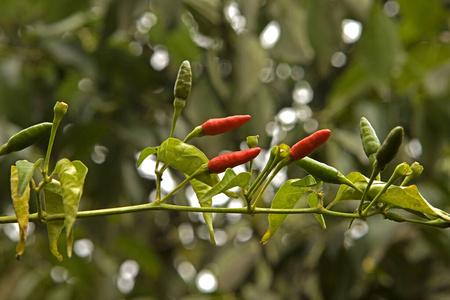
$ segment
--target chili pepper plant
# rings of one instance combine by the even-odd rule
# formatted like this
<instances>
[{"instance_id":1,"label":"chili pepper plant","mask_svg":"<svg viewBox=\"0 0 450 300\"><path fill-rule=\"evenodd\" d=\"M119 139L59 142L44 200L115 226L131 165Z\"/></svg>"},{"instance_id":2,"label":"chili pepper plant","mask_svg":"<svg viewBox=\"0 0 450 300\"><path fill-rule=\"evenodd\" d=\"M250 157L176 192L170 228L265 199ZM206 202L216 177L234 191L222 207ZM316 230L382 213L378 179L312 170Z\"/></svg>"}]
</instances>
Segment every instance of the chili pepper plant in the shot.
<instances>
[{"instance_id":1,"label":"chili pepper plant","mask_svg":"<svg viewBox=\"0 0 450 300\"><path fill-rule=\"evenodd\" d=\"M170 136L158 146L149 147L142 150L137 162L138 168L149 155L156 155L156 196L151 203L87 211L78 211L88 168L80 161L72 161L66 158L60 159L53 170L49 169L52 148L59 125L67 111L69 105L58 101L54 108L54 118L52 123L41 123L23 130L12 137L0 149L0 156L21 150L50 135L46 156L34 162L19 160L11 168L11 195L16 216L0 216L0 223L19 223L20 237L16 250L18 259L24 253L29 221L43 223L47 226L50 250L58 260L63 260L58 248L58 241L64 228L66 236L67 257L71 257L73 241L75 219L80 218L128 213L149 210L169 210L202 212L210 234L211 242L215 244L212 213L268 214L268 228L261 240L262 245L267 243L289 214L314 214L321 226L326 229L325 216L331 216L364 220L375 215L382 215L386 219L396 222L407 222L442 228L450 227L450 215L430 204L419 192L415 185L410 185L411 180L420 175L423 168L417 161L410 165L404 162L397 166L386 182L380 180L380 174L395 157L403 141L403 127L395 127L381 144L374 129L366 118L361 118L360 127L362 146L372 166L372 171L369 177L357 171L344 175L334 167L307 157L325 143L333 133L327 129L318 130L291 147L283 143L272 147L265 165L259 172L253 169L253 160L262 152L258 145L258 134L247 138L248 149L222 154L210 159L197 147L189 143L193 138L207 138L237 129L251 120L249 114L210 119L195 128L183 140L174 137L177 120L189 98L192 82L190 63L186 60L180 67L174 90L174 112ZM300 168L310 174L303 178L292 178L283 183L275 194L269 208L260 202L266 190L279 171L287 167ZM191 184L201 207L195 207L171 204L172 195L187 185ZM186 175L185 179L165 196L161 191L162 174L170 167ZM233 198L241 198L244 204L242 208L213 207L213 197L222 193ZM340 185L333 201L324 204L324 194L321 187L324 183ZM343 211L338 204L351 201L357 205L354 211ZM234 166L248 164L245 172L235 173ZM35 198L37 211L30 213L29 200ZM300 200L305 198L309 207L298 208ZM37 169L41 181L33 176ZM221 178L217 173L224 173Z\"/></svg>"}]
</instances>

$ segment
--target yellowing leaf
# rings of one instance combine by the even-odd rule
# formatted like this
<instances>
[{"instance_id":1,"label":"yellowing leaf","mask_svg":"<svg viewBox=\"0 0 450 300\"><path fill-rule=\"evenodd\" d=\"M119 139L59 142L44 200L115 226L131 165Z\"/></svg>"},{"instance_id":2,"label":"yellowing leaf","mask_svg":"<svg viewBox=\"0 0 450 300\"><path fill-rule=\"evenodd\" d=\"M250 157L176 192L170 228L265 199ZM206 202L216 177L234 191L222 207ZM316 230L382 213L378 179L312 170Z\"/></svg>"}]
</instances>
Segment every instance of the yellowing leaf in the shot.
<instances>
[{"instance_id":1,"label":"yellowing leaf","mask_svg":"<svg viewBox=\"0 0 450 300\"><path fill-rule=\"evenodd\" d=\"M87 172L87 168L81 162L77 161L72 162L65 158L58 161L55 169L59 176L61 185L61 192L64 205L65 223L67 239L67 252L69 257L71 258L73 242L73 225L77 216L79 203L82 194L84 181Z\"/></svg>"},{"instance_id":2,"label":"yellowing leaf","mask_svg":"<svg viewBox=\"0 0 450 300\"><path fill-rule=\"evenodd\" d=\"M208 193L212 188L208 185L198 180L194 179L190 182L193 189L196 194L198 199L203 199L203 201L199 201L201 207L211 207L212 205L212 196L208 198L205 198L204 195ZM216 244L214 235L213 222L213 218L212 213L208 212L202 212L203 216L209 232L210 236L211 243L215 245Z\"/></svg>"},{"instance_id":3,"label":"yellowing leaf","mask_svg":"<svg viewBox=\"0 0 450 300\"><path fill-rule=\"evenodd\" d=\"M49 217L56 214L64 214L64 205L63 200L61 194L61 190L60 183L54 179L44 187L44 193L45 209ZM64 220L55 220L53 221L48 221L46 222L49 240L49 244L50 250L55 257L60 261L64 260L62 256L58 250L58 240L61 233L64 227Z\"/></svg>"},{"instance_id":4,"label":"yellowing leaf","mask_svg":"<svg viewBox=\"0 0 450 300\"><path fill-rule=\"evenodd\" d=\"M437 213L435 209L431 204L427 202L419 192L415 184L407 187L392 186L381 196L379 201L384 203L388 203L398 207L412 210L424 213L425 214L432 215L437 217L441 217L441 215ZM447 221L450 222L450 221L447 217Z\"/></svg>"},{"instance_id":5,"label":"yellowing leaf","mask_svg":"<svg viewBox=\"0 0 450 300\"><path fill-rule=\"evenodd\" d=\"M247 185L250 179L251 175L247 172L243 172L236 175L232 169L227 169L221 181L213 187L210 186L198 180L194 179L190 182L196 194L199 201L201 207L212 207L212 197L220 193L225 192L229 189L233 187L238 186L243 187ZM215 244L212 213L204 212L203 215L204 219L209 231L211 242Z\"/></svg>"},{"instance_id":6,"label":"yellowing leaf","mask_svg":"<svg viewBox=\"0 0 450 300\"><path fill-rule=\"evenodd\" d=\"M29 185L26 186L22 195L20 197L18 193L19 181L19 175L18 170L16 166L11 166L11 177L10 181L11 185L11 195L13 200L13 204L19 227L19 241L16 248L17 257L19 258L25 250L25 245L27 236L27 232L29 217L29 209L30 189Z\"/></svg>"},{"instance_id":7,"label":"yellowing leaf","mask_svg":"<svg viewBox=\"0 0 450 300\"><path fill-rule=\"evenodd\" d=\"M18 189L18 195L21 196L24 192L30 181L34 173L35 168L39 166L42 160L42 158L38 160L34 163L34 164L25 160L20 160L15 163L17 167L19 180Z\"/></svg>"}]
</instances>

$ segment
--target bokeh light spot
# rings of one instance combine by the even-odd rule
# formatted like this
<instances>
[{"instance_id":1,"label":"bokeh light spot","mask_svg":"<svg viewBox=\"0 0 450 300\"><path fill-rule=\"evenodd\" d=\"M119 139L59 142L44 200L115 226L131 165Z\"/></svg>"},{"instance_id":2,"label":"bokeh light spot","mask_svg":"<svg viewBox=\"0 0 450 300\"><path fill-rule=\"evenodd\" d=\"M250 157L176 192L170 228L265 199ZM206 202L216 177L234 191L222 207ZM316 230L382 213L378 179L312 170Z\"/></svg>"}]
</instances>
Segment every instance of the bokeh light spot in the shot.
<instances>
[{"instance_id":1,"label":"bokeh light spot","mask_svg":"<svg viewBox=\"0 0 450 300\"><path fill-rule=\"evenodd\" d=\"M266 49L272 48L277 42L279 40L280 34L280 28L279 23L275 21L271 21L263 30L260 35L260 42L262 47Z\"/></svg>"},{"instance_id":2,"label":"bokeh light spot","mask_svg":"<svg viewBox=\"0 0 450 300\"><path fill-rule=\"evenodd\" d=\"M308 82L304 81L300 81L296 86L294 90L292 95L295 102L302 104L307 104L312 101L314 94L314 93L311 87Z\"/></svg>"},{"instance_id":3,"label":"bokeh light spot","mask_svg":"<svg viewBox=\"0 0 450 300\"><path fill-rule=\"evenodd\" d=\"M344 43L351 44L349 43L354 43L359 40L360 37L362 32L362 24L359 22L354 20L348 19L344 19L342 22L342 38L344 42Z\"/></svg>"},{"instance_id":4,"label":"bokeh light spot","mask_svg":"<svg viewBox=\"0 0 450 300\"><path fill-rule=\"evenodd\" d=\"M343 67L346 63L347 61L347 57L344 53L339 51L334 53L331 58L331 62L332 66L339 68Z\"/></svg>"},{"instance_id":5,"label":"bokeh light spot","mask_svg":"<svg viewBox=\"0 0 450 300\"><path fill-rule=\"evenodd\" d=\"M211 293L216 291L218 286L218 282L216 277L215 276L211 271L207 270L203 270L198 273L198 274L196 278L196 285L200 292L207 293Z\"/></svg>"},{"instance_id":6,"label":"bokeh light spot","mask_svg":"<svg viewBox=\"0 0 450 300\"><path fill-rule=\"evenodd\" d=\"M390 0L386 2L385 3L383 7L384 12L387 16L392 17L396 16L399 12L400 10L400 6L398 2Z\"/></svg>"},{"instance_id":7,"label":"bokeh light spot","mask_svg":"<svg viewBox=\"0 0 450 300\"><path fill-rule=\"evenodd\" d=\"M160 71L167 67L169 63L170 59L169 58L169 54L165 47L160 46L156 46L158 47L155 47L155 51L153 54L150 59L150 63L153 68L158 71Z\"/></svg>"},{"instance_id":8,"label":"bokeh light spot","mask_svg":"<svg viewBox=\"0 0 450 300\"><path fill-rule=\"evenodd\" d=\"M75 254L79 256L80 257L88 257L92 255L94 248L94 246L91 240L87 239L81 239L76 241L75 241L73 249L74 249Z\"/></svg>"},{"instance_id":9,"label":"bokeh light spot","mask_svg":"<svg viewBox=\"0 0 450 300\"><path fill-rule=\"evenodd\" d=\"M184 262L179 263L177 267L177 271L180 276L185 282L189 282L193 280L195 277L196 273L197 273L195 268L191 263L187 261L182 261Z\"/></svg>"}]
</instances>

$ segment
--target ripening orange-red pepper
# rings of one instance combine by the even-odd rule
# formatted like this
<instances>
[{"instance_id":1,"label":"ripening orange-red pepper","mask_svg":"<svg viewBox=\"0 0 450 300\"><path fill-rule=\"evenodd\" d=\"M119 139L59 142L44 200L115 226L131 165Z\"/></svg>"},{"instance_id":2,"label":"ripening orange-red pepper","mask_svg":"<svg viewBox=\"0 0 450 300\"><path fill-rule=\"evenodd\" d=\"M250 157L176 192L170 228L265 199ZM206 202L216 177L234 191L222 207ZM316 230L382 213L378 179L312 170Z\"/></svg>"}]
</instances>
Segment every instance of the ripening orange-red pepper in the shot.
<instances>
[{"instance_id":1,"label":"ripening orange-red pepper","mask_svg":"<svg viewBox=\"0 0 450 300\"><path fill-rule=\"evenodd\" d=\"M208 168L211 173L219 173L224 172L228 168L232 168L239 165L243 164L252 160L258 156L262 148L252 148L246 150L233 152L220 155L212 159L208 163Z\"/></svg>"},{"instance_id":2,"label":"ripening orange-red pepper","mask_svg":"<svg viewBox=\"0 0 450 300\"><path fill-rule=\"evenodd\" d=\"M326 142L330 136L331 133L329 129L325 129L314 132L314 133L298 142L293 146L290 149L289 155L293 161L299 160L305 157L310 154Z\"/></svg>"},{"instance_id":3,"label":"ripening orange-red pepper","mask_svg":"<svg viewBox=\"0 0 450 300\"><path fill-rule=\"evenodd\" d=\"M203 133L206 135L215 135L219 134L236 129L236 128L240 127L246 123L251 119L251 115L234 115L236 116L231 116L224 118L218 118L210 119L201 125Z\"/></svg>"}]
</instances>

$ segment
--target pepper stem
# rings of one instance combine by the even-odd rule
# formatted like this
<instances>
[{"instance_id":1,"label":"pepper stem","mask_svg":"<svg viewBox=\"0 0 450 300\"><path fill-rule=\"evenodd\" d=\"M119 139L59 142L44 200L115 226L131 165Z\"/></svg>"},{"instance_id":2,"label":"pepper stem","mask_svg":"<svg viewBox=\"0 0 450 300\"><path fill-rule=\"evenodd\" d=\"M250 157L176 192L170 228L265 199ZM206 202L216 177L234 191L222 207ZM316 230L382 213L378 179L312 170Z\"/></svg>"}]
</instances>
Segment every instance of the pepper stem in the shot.
<instances>
[{"instance_id":1,"label":"pepper stem","mask_svg":"<svg viewBox=\"0 0 450 300\"><path fill-rule=\"evenodd\" d=\"M172 138L174 136L174 132L178 118L181 113L181 112L185 105L185 100L184 100L177 98L176 97L173 103L174 108L174 112L171 130L170 134L170 138Z\"/></svg>"},{"instance_id":2,"label":"pepper stem","mask_svg":"<svg viewBox=\"0 0 450 300\"><path fill-rule=\"evenodd\" d=\"M271 175L262 188L254 202L251 206L251 210L253 211L255 209L258 202L262 195L269 185L270 183L281 169L290 164L293 161L289 158L285 158L287 159L284 159L277 164Z\"/></svg>"},{"instance_id":3,"label":"pepper stem","mask_svg":"<svg viewBox=\"0 0 450 300\"><path fill-rule=\"evenodd\" d=\"M269 161L263 170L258 176L254 182L251 186L247 193L246 198L250 201L254 194L268 176L275 166L275 162L272 160L273 161Z\"/></svg>"},{"instance_id":4,"label":"pepper stem","mask_svg":"<svg viewBox=\"0 0 450 300\"><path fill-rule=\"evenodd\" d=\"M50 157L55 138L58 127L63 117L66 113L68 108L68 106L66 103L58 101L55 105L54 110L54 117L48 146L43 169L45 176L47 176L48 172Z\"/></svg>"},{"instance_id":5,"label":"pepper stem","mask_svg":"<svg viewBox=\"0 0 450 300\"><path fill-rule=\"evenodd\" d=\"M264 168L257 177L247 192L246 191L245 197L247 200L247 202L251 202L251 199L256 190L259 188L262 183L267 177L276 165L277 161L275 161L277 155L279 150L279 146L274 146L271 151L269 159L266 164Z\"/></svg>"},{"instance_id":6,"label":"pepper stem","mask_svg":"<svg viewBox=\"0 0 450 300\"><path fill-rule=\"evenodd\" d=\"M410 168L406 163L399 164L396 168L388 181L373 199L365 209L361 212L360 213L363 218L366 217L369 210L376 202L381 196L382 194L386 192L391 185L396 181L406 175L408 172L411 173L411 169Z\"/></svg>"},{"instance_id":7,"label":"pepper stem","mask_svg":"<svg viewBox=\"0 0 450 300\"><path fill-rule=\"evenodd\" d=\"M185 139L182 141L185 143L189 142L192 139L196 137L200 137L204 135L202 128L202 126L196 126L193 131L187 135Z\"/></svg>"},{"instance_id":8,"label":"pepper stem","mask_svg":"<svg viewBox=\"0 0 450 300\"><path fill-rule=\"evenodd\" d=\"M186 184L196 177L206 172L208 172L209 168L208 170L207 164L203 164L200 168L198 168L195 172L190 175L184 180L175 188L169 193L161 199L159 200L155 200L156 203L161 204L159 203L164 203L166 200L180 189Z\"/></svg>"},{"instance_id":9,"label":"pepper stem","mask_svg":"<svg viewBox=\"0 0 450 300\"><path fill-rule=\"evenodd\" d=\"M361 216L363 209L363 205L366 198L368 194L370 188L374 180L376 179L380 172L381 171L376 161L373 166L373 168L371 176L361 199L358 209L358 212Z\"/></svg>"}]
</instances>

